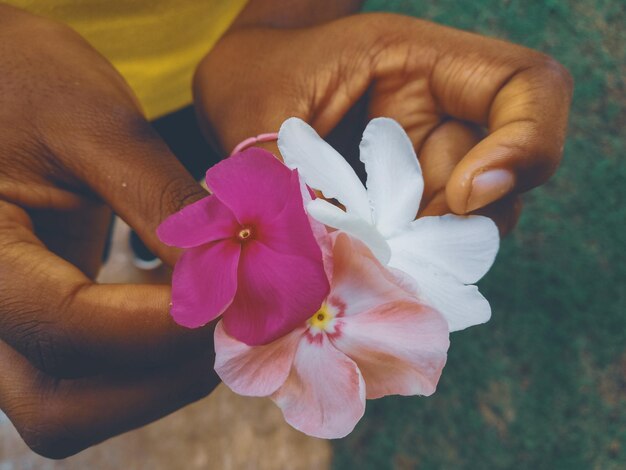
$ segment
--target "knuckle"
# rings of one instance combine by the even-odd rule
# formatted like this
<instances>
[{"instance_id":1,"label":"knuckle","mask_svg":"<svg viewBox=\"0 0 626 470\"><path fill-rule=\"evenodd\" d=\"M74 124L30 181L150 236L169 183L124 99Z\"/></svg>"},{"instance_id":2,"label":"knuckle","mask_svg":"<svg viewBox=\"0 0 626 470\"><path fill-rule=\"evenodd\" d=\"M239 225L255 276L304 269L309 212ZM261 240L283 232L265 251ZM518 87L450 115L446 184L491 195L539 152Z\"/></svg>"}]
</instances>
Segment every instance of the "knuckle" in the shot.
<instances>
[{"instance_id":1,"label":"knuckle","mask_svg":"<svg viewBox=\"0 0 626 470\"><path fill-rule=\"evenodd\" d=\"M32 451L44 457L52 459L63 459L72 455L82 450L75 440L67 435L64 429L60 429L59 426L47 423L43 423L38 420L31 420L25 426L18 427L18 431L26 444Z\"/></svg>"},{"instance_id":2,"label":"knuckle","mask_svg":"<svg viewBox=\"0 0 626 470\"><path fill-rule=\"evenodd\" d=\"M75 454L87 447L85 437L54 416L50 417L50 408L55 406L47 402L46 407L40 406L32 407L29 413L15 420L16 429L28 447L37 454L50 459L63 459ZM52 413L56 414L57 410L53 409Z\"/></svg>"},{"instance_id":3,"label":"knuckle","mask_svg":"<svg viewBox=\"0 0 626 470\"><path fill-rule=\"evenodd\" d=\"M170 180L162 190L159 200L160 202L160 211L162 219L182 209L186 206L208 195L201 186L192 179L186 176L181 175Z\"/></svg>"},{"instance_id":4,"label":"knuckle","mask_svg":"<svg viewBox=\"0 0 626 470\"><path fill-rule=\"evenodd\" d=\"M561 89L567 91L568 95L572 93L574 82L572 75L564 65L554 58L546 54L534 51L533 55L532 66L549 84L555 88Z\"/></svg>"},{"instance_id":5,"label":"knuckle","mask_svg":"<svg viewBox=\"0 0 626 470\"><path fill-rule=\"evenodd\" d=\"M78 353L73 347L68 335L63 332L56 330L51 331L45 328L39 328L37 334L31 338L26 338L25 342L27 355L33 364L39 369L51 375L58 377L70 377L77 375L77 369L82 369L77 362Z\"/></svg>"},{"instance_id":6,"label":"knuckle","mask_svg":"<svg viewBox=\"0 0 626 470\"><path fill-rule=\"evenodd\" d=\"M53 459L62 459L74 454L89 446L89 433L79 432L68 420L67 405L61 396L56 395L58 381L39 373L29 385L27 389L9 399L5 410L23 440L30 449L41 456Z\"/></svg>"},{"instance_id":7,"label":"knuckle","mask_svg":"<svg viewBox=\"0 0 626 470\"><path fill-rule=\"evenodd\" d=\"M26 320L22 318L36 318L38 312L28 312L25 316L23 311L17 315L22 320L14 320L8 332L9 340L37 369L56 377L74 377L84 369L83 363L70 335L65 330L55 323L39 319L33 320ZM15 307L11 315L16 315Z\"/></svg>"},{"instance_id":8,"label":"knuckle","mask_svg":"<svg viewBox=\"0 0 626 470\"><path fill-rule=\"evenodd\" d=\"M26 291L21 290L15 291L14 283L27 282L27 275L22 275L20 279L11 283L0 283L0 337L27 358L37 369L56 377L74 377L84 371L88 360L85 354L80 351L74 326L76 322L72 310L68 307L71 302L71 295L59 295L58 290L54 295L63 299L62 305L52 305L49 299L50 289Z\"/></svg>"},{"instance_id":9,"label":"knuckle","mask_svg":"<svg viewBox=\"0 0 626 470\"><path fill-rule=\"evenodd\" d=\"M32 229L32 222L27 212L22 208L14 204L1 200L0 201L0 229L6 225L11 228L18 227L24 227Z\"/></svg>"}]
</instances>

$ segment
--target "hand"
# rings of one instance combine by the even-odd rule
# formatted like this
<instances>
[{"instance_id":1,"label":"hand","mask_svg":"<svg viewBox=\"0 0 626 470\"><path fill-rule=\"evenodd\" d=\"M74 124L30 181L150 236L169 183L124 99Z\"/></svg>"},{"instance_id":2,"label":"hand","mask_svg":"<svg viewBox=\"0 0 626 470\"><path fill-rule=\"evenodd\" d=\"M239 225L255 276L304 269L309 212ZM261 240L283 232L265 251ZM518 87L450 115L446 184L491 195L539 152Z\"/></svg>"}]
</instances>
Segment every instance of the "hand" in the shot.
<instances>
[{"instance_id":1,"label":"hand","mask_svg":"<svg viewBox=\"0 0 626 470\"><path fill-rule=\"evenodd\" d=\"M190 331L175 326L169 315L170 290L165 286L137 285L97 285L93 281L100 265L112 206L163 259L173 263L178 253L160 245L153 232L163 218L206 193L186 172L144 119L132 92L113 67L73 31L63 26L0 4L0 242L0 406L32 449L48 457L65 457L95 443L158 418L209 393L218 382L212 370L210 329Z\"/></svg>"},{"instance_id":2,"label":"hand","mask_svg":"<svg viewBox=\"0 0 626 470\"><path fill-rule=\"evenodd\" d=\"M407 17L389 14L363 14L349 17L312 28L284 30L251 27L235 29L225 36L206 57L197 71L194 83L197 110L207 134L215 138L228 151L246 137L277 130L285 118L295 116L305 119L321 134L344 130L356 149L365 118L384 116L395 118L406 129L416 148L423 169L426 185L420 215L435 215L452 211L459 214L478 212L491 216L505 233L513 227L519 214L518 194L546 181L558 166L562 152L572 88L571 76L560 64L545 55L519 46Z\"/></svg>"}]
</instances>

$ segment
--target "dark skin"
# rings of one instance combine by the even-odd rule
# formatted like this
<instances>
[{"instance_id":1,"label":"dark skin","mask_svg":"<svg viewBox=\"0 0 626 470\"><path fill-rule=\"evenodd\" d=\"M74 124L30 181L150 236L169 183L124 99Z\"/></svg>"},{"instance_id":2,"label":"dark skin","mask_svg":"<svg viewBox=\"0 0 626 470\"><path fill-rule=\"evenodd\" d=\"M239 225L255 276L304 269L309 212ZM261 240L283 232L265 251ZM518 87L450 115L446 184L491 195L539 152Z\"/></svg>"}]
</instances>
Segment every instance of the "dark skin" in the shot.
<instances>
[{"instance_id":1,"label":"dark skin","mask_svg":"<svg viewBox=\"0 0 626 470\"><path fill-rule=\"evenodd\" d=\"M347 119L360 124L379 116L393 117L406 129L416 148L425 177L425 191L420 215L481 213L493 217L503 234L511 230L519 215L519 194L545 182L558 166L562 153L572 89L571 76L561 65L546 55L523 47L419 20L392 14L365 14L346 17L317 27L282 30L268 26L234 29L207 56L197 71L194 89L198 113L207 135L218 138L223 148L229 150L246 136L275 131L286 118L296 116L306 120L323 136L336 128L355 129L343 122ZM477 183L477 177L492 170L509 175L497 186ZM360 133L351 132L338 137L349 140L347 148L357 149Z\"/></svg>"},{"instance_id":2,"label":"dark skin","mask_svg":"<svg viewBox=\"0 0 626 470\"><path fill-rule=\"evenodd\" d=\"M130 223L162 258L174 264L177 254L158 243L153 231L164 217L206 194L157 137L142 114L132 92L110 64L69 28L0 4L0 89L1 95L0 208L0 406L32 449L46 457L62 458L102 440L154 420L208 394L219 382L212 370L211 329L192 331L176 326L168 315L170 291L166 286L97 285L94 281L100 262L112 208Z\"/></svg>"},{"instance_id":3,"label":"dark skin","mask_svg":"<svg viewBox=\"0 0 626 470\"><path fill-rule=\"evenodd\" d=\"M179 253L159 243L154 230L167 215L206 195L149 126L133 94L114 68L70 28L0 4L0 171L0 375L0 405L30 447L46 457L62 458L113 436L148 423L210 393L219 382L212 369L212 327L191 331L175 326L169 315L170 289L163 285L99 285L94 283L112 210L126 220L160 258L173 265ZM422 215L480 210L492 216L506 232L517 220L517 194L543 182L556 168L561 154L572 82L560 64L534 51L396 15L358 15L326 23L356 10L360 2L302 2L290 9L285 2L258 0L251 2L235 24L199 66L195 82L196 108L206 132L228 150L245 137L277 129L286 116L301 116L325 135L347 116L356 117L392 116L406 127L418 150L427 181ZM474 175L496 166L514 174L514 186L505 194L482 196L470 203Z\"/></svg>"}]
</instances>

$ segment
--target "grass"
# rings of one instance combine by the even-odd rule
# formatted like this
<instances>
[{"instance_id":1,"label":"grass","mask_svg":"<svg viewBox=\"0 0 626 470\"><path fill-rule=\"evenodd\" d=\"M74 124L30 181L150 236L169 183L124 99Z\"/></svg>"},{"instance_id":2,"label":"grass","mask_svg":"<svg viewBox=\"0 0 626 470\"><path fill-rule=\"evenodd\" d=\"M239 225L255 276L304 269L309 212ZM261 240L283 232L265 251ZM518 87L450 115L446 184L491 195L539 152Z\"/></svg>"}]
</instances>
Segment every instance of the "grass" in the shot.
<instances>
[{"instance_id":1,"label":"grass","mask_svg":"<svg viewBox=\"0 0 626 470\"><path fill-rule=\"evenodd\" d=\"M626 143L622 137L626 131L626 4L618 0L543 0L477 0L473 2L406 0L370 0L365 9L398 12L526 45L554 56L569 68L577 82L563 167L547 185L525 196L525 210L517 230L504 241L497 263L480 285L492 304L494 315L489 324L453 334L449 359L437 393L431 398L392 397L370 402L365 417L350 436L335 443L334 469L425 469L626 469L626 206Z\"/></svg>"}]
</instances>

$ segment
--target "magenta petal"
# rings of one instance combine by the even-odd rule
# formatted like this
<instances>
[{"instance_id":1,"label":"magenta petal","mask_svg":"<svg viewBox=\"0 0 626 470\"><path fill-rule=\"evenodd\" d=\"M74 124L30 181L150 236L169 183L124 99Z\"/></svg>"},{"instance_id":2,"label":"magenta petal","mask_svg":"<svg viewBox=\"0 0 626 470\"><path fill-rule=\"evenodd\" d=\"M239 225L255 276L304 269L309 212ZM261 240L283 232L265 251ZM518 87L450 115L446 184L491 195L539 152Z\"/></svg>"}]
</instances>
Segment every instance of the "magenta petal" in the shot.
<instances>
[{"instance_id":1,"label":"magenta petal","mask_svg":"<svg viewBox=\"0 0 626 470\"><path fill-rule=\"evenodd\" d=\"M311 196L306 192L307 188L300 182L298 174L295 170L291 176L289 196L282 211L274 216L270 222L260 221L257 239L275 251L286 254L305 256L316 262L323 262L327 278L332 279L332 242L325 226L308 215L304 209L303 200L311 200Z\"/></svg>"},{"instance_id":2,"label":"magenta petal","mask_svg":"<svg viewBox=\"0 0 626 470\"><path fill-rule=\"evenodd\" d=\"M257 240L263 243L273 250L284 254L304 256L321 262L322 253L312 229L311 222L303 205L301 189L297 173L291 175L289 192L282 210L270 218L260 221Z\"/></svg>"},{"instance_id":3,"label":"magenta petal","mask_svg":"<svg viewBox=\"0 0 626 470\"><path fill-rule=\"evenodd\" d=\"M289 332L302 324L319 309L329 290L329 285L321 260L314 261L306 257L279 253L256 241L244 244L239 267L237 293L233 302L224 314L224 328L231 336L250 345L266 344Z\"/></svg>"},{"instance_id":4,"label":"magenta petal","mask_svg":"<svg viewBox=\"0 0 626 470\"><path fill-rule=\"evenodd\" d=\"M192 248L213 241L231 237L236 235L239 225L232 212L218 199L214 196L209 196L185 207L180 211L169 216L157 227L157 235L164 244L184 248Z\"/></svg>"},{"instance_id":5,"label":"magenta petal","mask_svg":"<svg viewBox=\"0 0 626 470\"><path fill-rule=\"evenodd\" d=\"M321 342L311 342L306 339L301 341L296 354L292 370L284 385L271 397L281 409L287 422L300 431L315 437L331 439L344 437L351 432L364 414L365 406L365 384L357 365L349 358L337 350L324 335Z\"/></svg>"},{"instance_id":6,"label":"magenta petal","mask_svg":"<svg viewBox=\"0 0 626 470\"><path fill-rule=\"evenodd\" d=\"M215 353L215 370L225 384L236 393L247 396L269 396L283 384L289 375L299 340L304 332L304 328L298 329L287 335L273 342L263 346L249 346L237 340L226 333L223 327L223 320L216 325L214 337Z\"/></svg>"},{"instance_id":7,"label":"magenta petal","mask_svg":"<svg viewBox=\"0 0 626 470\"><path fill-rule=\"evenodd\" d=\"M176 323L186 327L193 328L203 326L220 315L231 303L237 289L237 270L242 245L230 240L224 240L188 250L181 257L175 265L172 282L172 302L171 313Z\"/></svg>"},{"instance_id":8,"label":"magenta petal","mask_svg":"<svg viewBox=\"0 0 626 470\"><path fill-rule=\"evenodd\" d=\"M287 198L290 193L291 171L270 153L262 149L253 147L232 156L209 169L206 174L206 183L208 187L224 204L230 208L241 224L252 223L262 219L270 220L283 209Z\"/></svg>"}]
</instances>

